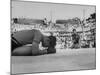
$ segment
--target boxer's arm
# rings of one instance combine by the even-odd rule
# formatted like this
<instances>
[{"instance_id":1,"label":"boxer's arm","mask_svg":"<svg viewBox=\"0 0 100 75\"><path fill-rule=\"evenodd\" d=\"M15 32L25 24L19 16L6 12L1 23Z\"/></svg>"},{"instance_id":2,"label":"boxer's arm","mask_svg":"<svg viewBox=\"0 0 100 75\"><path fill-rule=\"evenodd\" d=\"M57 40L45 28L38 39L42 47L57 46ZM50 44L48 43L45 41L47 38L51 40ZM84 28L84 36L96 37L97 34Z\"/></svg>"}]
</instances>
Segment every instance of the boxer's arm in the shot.
<instances>
[{"instance_id":1,"label":"boxer's arm","mask_svg":"<svg viewBox=\"0 0 100 75\"><path fill-rule=\"evenodd\" d=\"M32 46L32 55L38 55L39 50L39 46L37 42L33 41Z\"/></svg>"},{"instance_id":2,"label":"boxer's arm","mask_svg":"<svg viewBox=\"0 0 100 75\"><path fill-rule=\"evenodd\" d=\"M33 40L32 47L32 55L40 55L47 54L47 49L41 49L40 51L38 42L34 41Z\"/></svg>"},{"instance_id":3,"label":"boxer's arm","mask_svg":"<svg viewBox=\"0 0 100 75\"><path fill-rule=\"evenodd\" d=\"M40 31L36 30L34 33L34 38L32 44L32 54L34 55L38 55L38 54L40 50L39 49L39 45L42 38L42 35Z\"/></svg>"}]
</instances>

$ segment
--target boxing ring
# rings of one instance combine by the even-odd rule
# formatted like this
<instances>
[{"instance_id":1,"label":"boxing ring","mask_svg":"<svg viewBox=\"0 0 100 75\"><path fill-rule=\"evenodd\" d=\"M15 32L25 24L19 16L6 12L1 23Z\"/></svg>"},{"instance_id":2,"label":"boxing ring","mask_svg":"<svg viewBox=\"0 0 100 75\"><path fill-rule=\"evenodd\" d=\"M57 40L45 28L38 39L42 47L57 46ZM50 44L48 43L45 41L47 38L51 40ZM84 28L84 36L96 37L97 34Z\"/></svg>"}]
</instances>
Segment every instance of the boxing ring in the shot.
<instances>
[{"instance_id":1,"label":"boxing ring","mask_svg":"<svg viewBox=\"0 0 100 75\"><path fill-rule=\"evenodd\" d=\"M57 53L55 54L48 54L37 56L11 56L11 61L12 65L11 63L12 74L25 73L30 73L45 72L60 71L68 71L72 70L70 71L77 70L84 70L95 69L96 67L95 62L96 64L96 58L95 60L96 53L95 55L96 51L95 48L85 48L81 49L60 49L62 50L57 49Z\"/></svg>"},{"instance_id":2,"label":"boxing ring","mask_svg":"<svg viewBox=\"0 0 100 75\"><path fill-rule=\"evenodd\" d=\"M63 47L64 45L63 43L62 46L60 43L59 46L57 44L58 49L57 47L57 53L53 54L48 54L36 56L11 56L11 72L12 74L25 73L30 73L45 72L60 71L67 71L80 70L84 70L95 69L96 67L96 57L95 59L96 53L96 49L94 48L83 48L75 49L71 49L67 47L67 48L62 48L61 50L61 46ZM20 30L16 30L19 31L25 29L25 30L29 29L33 29L34 28L33 25L29 27L29 25L28 25L24 27L22 26L24 25L19 25L18 28ZM12 29L15 31L13 27ZM39 29L38 27L36 28ZM17 26L16 24L15 26ZM37 26L39 25L35 25ZM69 34L71 34L70 32Z\"/></svg>"}]
</instances>

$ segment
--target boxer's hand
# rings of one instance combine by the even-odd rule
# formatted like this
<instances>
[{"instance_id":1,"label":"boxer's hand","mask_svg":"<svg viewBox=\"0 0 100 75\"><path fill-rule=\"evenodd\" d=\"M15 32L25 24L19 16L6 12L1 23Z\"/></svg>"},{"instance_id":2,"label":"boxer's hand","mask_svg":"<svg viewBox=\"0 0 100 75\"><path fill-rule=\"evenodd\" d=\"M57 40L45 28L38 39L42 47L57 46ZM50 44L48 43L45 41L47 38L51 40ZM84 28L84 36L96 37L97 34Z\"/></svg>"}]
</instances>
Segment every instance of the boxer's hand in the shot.
<instances>
[{"instance_id":1,"label":"boxer's hand","mask_svg":"<svg viewBox=\"0 0 100 75\"><path fill-rule=\"evenodd\" d=\"M45 50L49 47L43 47L41 42L40 41L39 48L41 50Z\"/></svg>"},{"instance_id":2,"label":"boxer's hand","mask_svg":"<svg viewBox=\"0 0 100 75\"><path fill-rule=\"evenodd\" d=\"M39 55L47 54L47 48L44 48L40 50L39 48L39 44L37 42L33 42L32 45L32 55L36 55L34 56Z\"/></svg>"}]
</instances>

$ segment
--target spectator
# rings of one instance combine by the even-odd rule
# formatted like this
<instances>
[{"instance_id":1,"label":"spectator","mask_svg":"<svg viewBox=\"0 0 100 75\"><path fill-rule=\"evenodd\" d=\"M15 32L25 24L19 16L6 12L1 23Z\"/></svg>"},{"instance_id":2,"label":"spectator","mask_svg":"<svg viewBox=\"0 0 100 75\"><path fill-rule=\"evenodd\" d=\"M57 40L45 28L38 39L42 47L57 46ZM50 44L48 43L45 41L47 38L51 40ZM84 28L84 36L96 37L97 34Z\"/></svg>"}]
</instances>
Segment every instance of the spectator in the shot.
<instances>
[{"instance_id":1,"label":"spectator","mask_svg":"<svg viewBox=\"0 0 100 75\"><path fill-rule=\"evenodd\" d=\"M76 31L76 29L73 29L72 36L72 41L73 45L72 43L72 48L78 48L79 47L79 43L80 37Z\"/></svg>"},{"instance_id":2,"label":"spectator","mask_svg":"<svg viewBox=\"0 0 100 75\"><path fill-rule=\"evenodd\" d=\"M44 18L43 22L43 26L44 24L47 28L47 20L48 19Z\"/></svg>"}]
</instances>

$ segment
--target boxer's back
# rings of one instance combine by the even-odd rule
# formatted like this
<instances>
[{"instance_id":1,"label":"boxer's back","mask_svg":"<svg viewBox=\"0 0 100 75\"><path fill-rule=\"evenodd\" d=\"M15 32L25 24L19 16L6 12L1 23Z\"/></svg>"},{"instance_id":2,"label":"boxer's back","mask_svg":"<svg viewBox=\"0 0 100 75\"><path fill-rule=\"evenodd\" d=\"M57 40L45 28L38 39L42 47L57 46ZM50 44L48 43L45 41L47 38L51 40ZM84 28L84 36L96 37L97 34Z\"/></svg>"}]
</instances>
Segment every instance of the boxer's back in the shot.
<instances>
[{"instance_id":1,"label":"boxer's back","mask_svg":"<svg viewBox=\"0 0 100 75\"><path fill-rule=\"evenodd\" d=\"M34 36L34 34L36 30L32 29L34 30L24 30L14 33L13 36L19 43L24 44L31 44L33 40Z\"/></svg>"}]
</instances>

